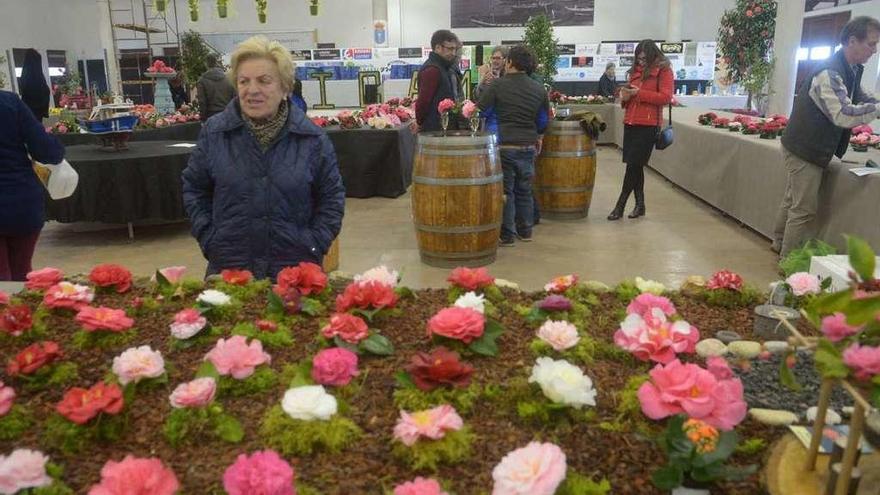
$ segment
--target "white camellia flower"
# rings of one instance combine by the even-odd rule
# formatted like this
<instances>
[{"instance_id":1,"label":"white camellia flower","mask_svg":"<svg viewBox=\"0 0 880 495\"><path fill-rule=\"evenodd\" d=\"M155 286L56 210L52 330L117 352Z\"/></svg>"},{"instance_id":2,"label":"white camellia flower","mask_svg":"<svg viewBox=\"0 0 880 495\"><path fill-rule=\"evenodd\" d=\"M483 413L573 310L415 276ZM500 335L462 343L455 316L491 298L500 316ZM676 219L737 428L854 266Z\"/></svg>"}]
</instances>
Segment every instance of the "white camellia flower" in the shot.
<instances>
[{"instance_id":1,"label":"white camellia flower","mask_svg":"<svg viewBox=\"0 0 880 495\"><path fill-rule=\"evenodd\" d=\"M663 292L666 291L666 287L662 284L656 281L643 279L642 277L635 277L635 284L638 289L641 293L650 293L656 295L662 295Z\"/></svg>"},{"instance_id":2,"label":"white camellia flower","mask_svg":"<svg viewBox=\"0 0 880 495\"><path fill-rule=\"evenodd\" d=\"M470 291L458 297L453 306L472 309L482 314L485 312L485 297L482 295L477 295L474 291Z\"/></svg>"},{"instance_id":3,"label":"white camellia flower","mask_svg":"<svg viewBox=\"0 0 880 495\"><path fill-rule=\"evenodd\" d=\"M231 297L223 292L211 289L203 291L197 298L197 301L213 306L220 306L228 304L231 302Z\"/></svg>"},{"instance_id":4,"label":"white camellia flower","mask_svg":"<svg viewBox=\"0 0 880 495\"><path fill-rule=\"evenodd\" d=\"M370 269L361 274L354 277L354 282L361 282L376 281L392 287L396 287L399 280L399 273L395 270L390 270L386 265L381 265Z\"/></svg>"},{"instance_id":5,"label":"white camellia flower","mask_svg":"<svg viewBox=\"0 0 880 495\"><path fill-rule=\"evenodd\" d=\"M337 402L334 396L327 393L322 385L315 385L311 386L302 386L289 389L286 391L282 400L282 408L291 418L309 421L314 420L329 420L337 411Z\"/></svg>"},{"instance_id":6,"label":"white camellia flower","mask_svg":"<svg viewBox=\"0 0 880 495\"><path fill-rule=\"evenodd\" d=\"M583 373L581 369L565 360L554 360L548 357L540 357L532 369L532 373L529 379L529 383L537 383L541 388L545 396L554 402L568 405L579 409L585 405L595 406L596 391L593 387L592 380Z\"/></svg>"},{"instance_id":7,"label":"white camellia flower","mask_svg":"<svg viewBox=\"0 0 880 495\"><path fill-rule=\"evenodd\" d=\"M538 338L550 345L555 351L562 351L574 347L579 341L579 336L575 325L565 321L557 321L547 320L537 331Z\"/></svg>"}]
</instances>

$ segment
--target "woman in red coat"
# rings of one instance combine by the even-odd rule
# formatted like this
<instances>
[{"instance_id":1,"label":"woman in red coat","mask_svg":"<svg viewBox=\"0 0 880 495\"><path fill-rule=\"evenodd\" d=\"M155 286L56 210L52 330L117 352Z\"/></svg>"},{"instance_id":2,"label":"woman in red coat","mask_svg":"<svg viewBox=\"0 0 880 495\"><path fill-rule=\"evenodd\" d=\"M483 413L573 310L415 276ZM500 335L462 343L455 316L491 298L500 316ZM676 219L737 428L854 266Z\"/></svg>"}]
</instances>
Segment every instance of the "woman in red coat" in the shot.
<instances>
[{"instance_id":1,"label":"woman in red coat","mask_svg":"<svg viewBox=\"0 0 880 495\"><path fill-rule=\"evenodd\" d=\"M672 101L674 77L668 60L661 52L653 40L647 39L639 43L634 51L635 64L630 72L628 85L620 90L620 96L625 113L624 120L623 160L626 164L626 172L621 193L614 209L608 216L608 220L619 220L623 215L625 206L631 192L635 192L636 205L628 218L636 218L645 215L644 186L644 166L648 164L660 126L664 107Z\"/></svg>"}]
</instances>

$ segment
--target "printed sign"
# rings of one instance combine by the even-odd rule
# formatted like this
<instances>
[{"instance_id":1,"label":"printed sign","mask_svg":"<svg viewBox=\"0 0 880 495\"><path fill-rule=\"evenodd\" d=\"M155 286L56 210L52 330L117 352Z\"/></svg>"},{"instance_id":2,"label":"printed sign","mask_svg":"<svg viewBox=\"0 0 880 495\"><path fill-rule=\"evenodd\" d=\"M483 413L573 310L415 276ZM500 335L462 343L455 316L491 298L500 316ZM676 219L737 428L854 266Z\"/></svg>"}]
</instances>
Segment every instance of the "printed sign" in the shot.
<instances>
[{"instance_id":1,"label":"printed sign","mask_svg":"<svg viewBox=\"0 0 880 495\"><path fill-rule=\"evenodd\" d=\"M405 58L422 58L423 51L422 47L417 47L413 48L398 48L398 58L404 59Z\"/></svg>"},{"instance_id":2,"label":"printed sign","mask_svg":"<svg viewBox=\"0 0 880 495\"><path fill-rule=\"evenodd\" d=\"M557 51L560 56L571 55L575 55L576 49L576 45L572 44L556 44Z\"/></svg>"},{"instance_id":3,"label":"printed sign","mask_svg":"<svg viewBox=\"0 0 880 495\"><path fill-rule=\"evenodd\" d=\"M340 50L336 49L317 49L313 51L313 60L340 60Z\"/></svg>"},{"instance_id":4,"label":"printed sign","mask_svg":"<svg viewBox=\"0 0 880 495\"><path fill-rule=\"evenodd\" d=\"M371 48L348 48L344 50L344 60L369 60L373 58L373 52Z\"/></svg>"},{"instance_id":5,"label":"printed sign","mask_svg":"<svg viewBox=\"0 0 880 495\"><path fill-rule=\"evenodd\" d=\"M294 61L305 61L312 60L312 54L311 50L291 50L291 56Z\"/></svg>"},{"instance_id":6,"label":"printed sign","mask_svg":"<svg viewBox=\"0 0 880 495\"><path fill-rule=\"evenodd\" d=\"M684 52L684 43L660 43L660 49L662 53L667 54L680 54Z\"/></svg>"}]
</instances>

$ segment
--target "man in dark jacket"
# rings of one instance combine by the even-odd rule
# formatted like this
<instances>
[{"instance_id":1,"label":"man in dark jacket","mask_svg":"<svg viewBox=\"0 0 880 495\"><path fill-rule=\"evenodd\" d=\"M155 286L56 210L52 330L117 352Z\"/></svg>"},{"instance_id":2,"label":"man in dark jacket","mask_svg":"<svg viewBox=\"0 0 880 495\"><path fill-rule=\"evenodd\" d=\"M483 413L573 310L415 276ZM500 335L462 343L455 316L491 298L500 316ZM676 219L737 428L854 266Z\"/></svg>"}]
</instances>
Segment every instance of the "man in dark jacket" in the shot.
<instances>
[{"instance_id":1,"label":"man in dark jacket","mask_svg":"<svg viewBox=\"0 0 880 495\"><path fill-rule=\"evenodd\" d=\"M842 158L847 149L852 128L872 121L880 115L880 103L877 98L866 93L861 86L863 66L877 50L880 33L880 20L862 15L853 19L843 28L840 35L841 49L804 81L796 97L792 114L782 139L783 154L788 175L785 193L776 220L772 249L784 257L791 251L799 248L815 235L813 223L818 209L819 192L823 177L833 155Z\"/></svg>"},{"instance_id":2,"label":"man in dark jacket","mask_svg":"<svg viewBox=\"0 0 880 495\"><path fill-rule=\"evenodd\" d=\"M210 69L202 75L197 83L197 99L199 106L200 117L203 122L210 117L223 111L235 95L235 91L232 85L227 78L223 69L218 66L218 57L214 54L207 55L207 63Z\"/></svg>"},{"instance_id":3,"label":"man in dark jacket","mask_svg":"<svg viewBox=\"0 0 880 495\"><path fill-rule=\"evenodd\" d=\"M439 102L445 99L457 100L460 92L458 85L458 80L452 68L459 45L458 37L449 30L438 30L432 36L431 41L432 51L428 58L419 71L418 76L418 97L416 103L416 120L420 131L436 131L441 130L440 115L437 109Z\"/></svg>"}]
</instances>

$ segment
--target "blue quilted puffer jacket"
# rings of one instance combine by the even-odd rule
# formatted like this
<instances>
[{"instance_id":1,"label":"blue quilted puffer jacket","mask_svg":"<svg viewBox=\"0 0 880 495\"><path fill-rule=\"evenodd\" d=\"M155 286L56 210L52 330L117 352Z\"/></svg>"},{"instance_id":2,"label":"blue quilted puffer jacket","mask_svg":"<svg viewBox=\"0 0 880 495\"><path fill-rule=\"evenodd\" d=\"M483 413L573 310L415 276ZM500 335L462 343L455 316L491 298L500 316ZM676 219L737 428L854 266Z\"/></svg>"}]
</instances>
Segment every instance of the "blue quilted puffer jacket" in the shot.
<instances>
[{"instance_id":1,"label":"blue quilted puffer jacket","mask_svg":"<svg viewBox=\"0 0 880 495\"><path fill-rule=\"evenodd\" d=\"M262 151L253 135L241 117L237 97L222 112L208 119L200 134L198 143L183 173L183 199L191 223L192 231L209 263L207 274L213 274L227 268L249 269L256 278L274 278L281 269L305 261L319 264L340 230L344 212L345 192L331 141L321 129L313 124L295 105L291 105L286 128L266 152Z\"/></svg>"}]
</instances>

